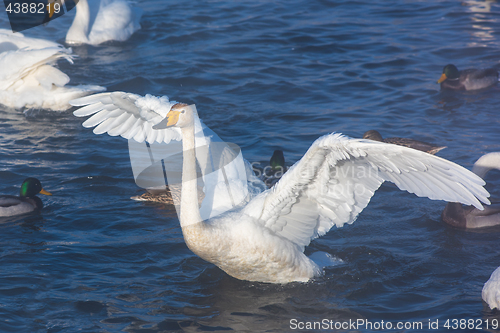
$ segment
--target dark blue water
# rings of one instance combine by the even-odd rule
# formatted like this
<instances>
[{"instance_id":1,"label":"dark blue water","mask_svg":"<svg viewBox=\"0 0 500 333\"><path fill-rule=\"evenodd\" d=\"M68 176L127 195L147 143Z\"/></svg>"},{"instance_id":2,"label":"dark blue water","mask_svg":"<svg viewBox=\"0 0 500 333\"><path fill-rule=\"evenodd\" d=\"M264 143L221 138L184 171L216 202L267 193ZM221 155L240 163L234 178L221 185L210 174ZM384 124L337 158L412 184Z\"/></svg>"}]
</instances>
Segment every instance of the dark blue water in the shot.
<instances>
[{"instance_id":1,"label":"dark blue water","mask_svg":"<svg viewBox=\"0 0 500 333\"><path fill-rule=\"evenodd\" d=\"M311 244L307 252L322 250L344 260L344 264L326 270L325 275L307 284L271 285L236 280L191 253L184 243L175 211L160 205L139 203L128 199L140 192L133 179L126 140L119 137L96 136L71 114L34 110L24 112L0 107L0 192L14 195L25 177L35 175L54 196L42 198L46 205L41 213L0 221L0 332L110 332L291 331L290 320L301 322L328 320L339 322L361 319L377 322L420 322L439 321L441 332L446 319L484 320L500 319L499 311L491 311L481 300L481 287L500 262L500 228L472 232L453 229L439 219L445 203L419 198L384 185L354 224L333 230ZM267 161L275 148L282 148L289 163L297 161L318 136L336 131L358 138L368 129L377 129L385 136L409 137L448 146L439 155L470 168L479 155L500 150L499 87L471 93L444 93L436 82L445 64L453 63L459 67L500 67L500 3L487 1L234 1L140 1L136 4L144 9L142 27L128 42L72 48L79 57L73 66L62 61L59 67L71 77L71 84L97 84L115 90L162 95L197 106L201 119L224 139L239 145L249 161ZM73 17L65 16L46 26L24 31L26 35L62 42ZM490 173L488 189L500 196L500 174ZM2 12L0 27L9 27Z\"/></svg>"}]
</instances>

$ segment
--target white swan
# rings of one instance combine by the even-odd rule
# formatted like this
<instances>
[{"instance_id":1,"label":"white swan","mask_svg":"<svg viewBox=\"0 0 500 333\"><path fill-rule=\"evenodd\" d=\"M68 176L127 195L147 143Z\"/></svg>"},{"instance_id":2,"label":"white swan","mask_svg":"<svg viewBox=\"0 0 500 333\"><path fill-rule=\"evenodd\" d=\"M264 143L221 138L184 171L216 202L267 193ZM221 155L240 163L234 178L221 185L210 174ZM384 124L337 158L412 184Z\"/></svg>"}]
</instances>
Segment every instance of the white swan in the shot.
<instances>
[{"instance_id":1,"label":"white swan","mask_svg":"<svg viewBox=\"0 0 500 333\"><path fill-rule=\"evenodd\" d=\"M59 59L63 58L72 63L71 49L67 49L54 42L46 40L26 37L20 33L14 33L9 30L0 29L0 104L15 108L39 108L62 111L72 107L67 101L106 89L102 87L93 85L67 86L70 79L67 75L54 66Z\"/></svg>"},{"instance_id":2,"label":"white swan","mask_svg":"<svg viewBox=\"0 0 500 333\"><path fill-rule=\"evenodd\" d=\"M230 275L239 279L275 283L286 283L294 281L307 281L320 273L320 266L304 255L304 249L312 240L328 232L333 225L340 227L347 223L352 223L367 204L377 188L386 180L394 182L399 188L428 198L467 203L482 209L481 201L488 204L488 193L482 186L485 182L470 171L444 159L409 148L368 140L347 138L339 134L330 134L317 139L301 160L291 167L272 189L262 192L245 205L217 217L203 221L200 214L196 176L195 127L196 115L194 107L176 103L167 114L165 119L152 127L162 130L166 125L181 129L183 150L182 183L180 210L180 222L186 244L196 254L219 267ZM85 108L99 107L90 105Z\"/></svg>"},{"instance_id":3,"label":"white swan","mask_svg":"<svg viewBox=\"0 0 500 333\"><path fill-rule=\"evenodd\" d=\"M94 127L94 134L107 133L112 136L120 135L129 140L129 152L135 180L138 186L155 192L164 191L166 183L164 177L166 171L169 177L168 185L182 182L180 177L182 165L177 161L182 154L181 133L180 128L172 128L153 130L153 126L161 122L176 102L169 100L167 96L157 97L148 95L144 97L134 94L122 92L112 92L92 95L71 101L72 106L86 106L75 111L74 115L79 117L93 115L82 124L85 127ZM249 193L260 193L266 185L254 175L251 165L244 159L240 151L224 142L196 116L195 128L196 136L196 148L199 155L200 180L203 184L205 198L200 209L204 218L213 217L233 208L246 199ZM167 172L162 165L169 160L169 167Z\"/></svg>"},{"instance_id":4,"label":"white swan","mask_svg":"<svg viewBox=\"0 0 500 333\"><path fill-rule=\"evenodd\" d=\"M458 228L479 228L500 225L500 203L495 203L487 207L483 210L479 210L473 207L464 207L458 203L448 203L442 213L442 218L444 222ZM474 165L472 171L480 177L484 179L486 175L490 170L495 169L500 170L500 152L492 152L484 155L477 160Z\"/></svg>"},{"instance_id":5,"label":"white swan","mask_svg":"<svg viewBox=\"0 0 500 333\"><path fill-rule=\"evenodd\" d=\"M482 292L482 297L485 302L489 305L490 309L496 308L500 309L500 267L498 267L492 274L490 278L483 287Z\"/></svg>"},{"instance_id":6,"label":"white swan","mask_svg":"<svg viewBox=\"0 0 500 333\"><path fill-rule=\"evenodd\" d=\"M94 0L89 7L88 0L79 0L76 8L76 12L74 20L66 35L66 43L71 44L87 44L96 45L108 41L125 41L136 31L141 28L139 23L142 13L142 9L131 7L128 1L120 0L100 0L98 5ZM95 10L96 14L92 15Z\"/></svg>"}]
</instances>

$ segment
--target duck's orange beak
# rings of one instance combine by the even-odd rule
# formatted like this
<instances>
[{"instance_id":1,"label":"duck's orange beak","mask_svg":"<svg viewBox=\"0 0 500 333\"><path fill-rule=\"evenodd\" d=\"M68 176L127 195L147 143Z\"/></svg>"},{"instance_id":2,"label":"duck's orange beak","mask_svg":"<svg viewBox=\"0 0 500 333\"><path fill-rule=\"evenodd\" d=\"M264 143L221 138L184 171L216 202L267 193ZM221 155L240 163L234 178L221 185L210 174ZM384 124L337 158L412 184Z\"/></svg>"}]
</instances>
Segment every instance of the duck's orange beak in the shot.
<instances>
[{"instance_id":1,"label":"duck's orange beak","mask_svg":"<svg viewBox=\"0 0 500 333\"><path fill-rule=\"evenodd\" d=\"M46 195L52 196L52 194L51 193L47 191L42 188L40 192L39 193Z\"/></svg>"},{"instance_id":2,"label":"duck's orange beak","mask_svg":"<svg viewBox=\"0 0 500 333\"><path fill-rule=\"evenodd\" d=\"M438 83L440 83L446 80L447 78L446 74L443 73L440 78L437 82Z\"/></svg>"}]
</instances>

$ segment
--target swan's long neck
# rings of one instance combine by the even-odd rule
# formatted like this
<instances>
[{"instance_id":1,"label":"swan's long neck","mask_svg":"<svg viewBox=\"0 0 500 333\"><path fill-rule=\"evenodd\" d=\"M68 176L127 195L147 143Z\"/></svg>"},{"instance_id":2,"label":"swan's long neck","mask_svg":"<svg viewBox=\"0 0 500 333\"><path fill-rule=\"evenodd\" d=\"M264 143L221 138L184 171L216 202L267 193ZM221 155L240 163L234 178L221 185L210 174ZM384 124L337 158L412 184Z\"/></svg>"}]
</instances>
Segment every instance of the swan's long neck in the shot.
<instances>
[{"instance_id":1,"label":"swan's long neck","mask_svg":"<svg viewBox=\"0 0 500 333\"><path fill-rule=\"evenodd\" d=\"M180 213L180 223L185 241L190 250L202 258L217 265L219 256L219 248L220 241L217 240L217 236L209 226L202 221L199 208L196 166L194 125L182 128L183 156L182 180Z\"/></svg>"},{"instance_id":2,"label":"swan's long neck","mask_svg":"<svg viewBox=\"0 0 500 333\"><path fill-rule=\"evenodd\" d=\"M79 0L76 8L76 12L75 17L72 24L67 33L66 38L66 42L71 43L87 43L88 39L90 16L90 9L87 0Z\"/></svg>"},{"instance_id":3,"label":"swan's long neck","mask_svg":"<svg viewBox=\"0 0 500 333\"><path fill-rule=\"evenodd\" d=\"M202 222L198 204L198 192L196 168L195 141L194 124L182 128L183 157L182 182L180 212L180 222L182 228Z\"/></svg>"},{"instance_id":4,"label":"swan's long neck","mask_svg":"<svg viewBox=\"0 0 500 333\"><path fill-rule=\"evenodd\" d=\"M493 152L495 153L491 153L484 155L476 161L474 165L472 170L475 174L484 179L485 175L492 169L496 169L500 170L500 152Z\"/></svg>"}]
</instances>

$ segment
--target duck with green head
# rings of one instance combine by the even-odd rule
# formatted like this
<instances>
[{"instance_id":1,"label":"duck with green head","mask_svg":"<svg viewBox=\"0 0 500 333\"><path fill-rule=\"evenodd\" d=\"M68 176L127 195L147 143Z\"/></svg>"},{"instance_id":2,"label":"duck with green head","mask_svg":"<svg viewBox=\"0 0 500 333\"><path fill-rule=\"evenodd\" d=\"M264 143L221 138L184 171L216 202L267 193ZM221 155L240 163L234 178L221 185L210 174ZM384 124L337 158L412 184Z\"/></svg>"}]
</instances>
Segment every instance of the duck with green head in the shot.
<instances>
[{"instance_id":1,"label":"duck with green head","mask_svg":"<svg viewBox=\"0 0 500 333\"><path fill-rule=\"evenodd\" d=\"M285 165L285 160L284 155L282 150L275 150L269 162L269 167L264 168L264 171L261 178L264 182L269 188L273 186L277 183L283 174L287 171L287 167Z\"/></svg>"},{"instance_id":2,"label":"duck with green head","mask_svg":"<svg viewBox=\"0 0 500 333\"><path fill-rule=\"evenodd\" d=\"M481 69L467 69L459 71L456 66L452 64L449 64L444 67L443 72L440 78L437 82L441 84L441 89L460 90L466 90L466 91L482 89L492 86L498 82L499 75L497 70L493 68Z\"/></svg>"},{"instance_id":3,"label":"duck with green head","mask_svg":"<svg viewBox=\"0 0 500 333\"><path fill-rule=\"evenodd\" d=\"M41 200L37 195L38 194L53 195L43 189L39 180L31 177L26 179L21 185L20 196L4 195L0 195L0 217L6 217L19 215L39 210L44 206Z\"/></svg>"}]
</instances>

